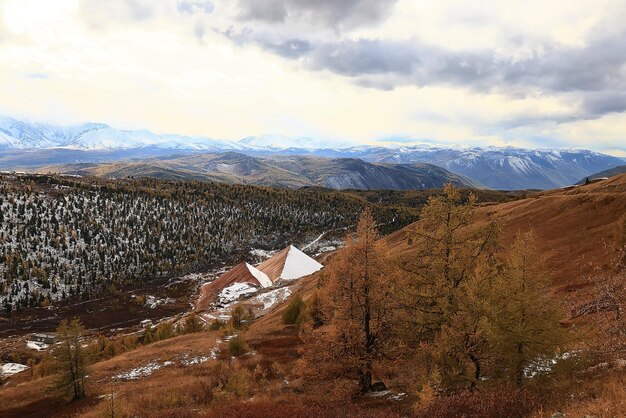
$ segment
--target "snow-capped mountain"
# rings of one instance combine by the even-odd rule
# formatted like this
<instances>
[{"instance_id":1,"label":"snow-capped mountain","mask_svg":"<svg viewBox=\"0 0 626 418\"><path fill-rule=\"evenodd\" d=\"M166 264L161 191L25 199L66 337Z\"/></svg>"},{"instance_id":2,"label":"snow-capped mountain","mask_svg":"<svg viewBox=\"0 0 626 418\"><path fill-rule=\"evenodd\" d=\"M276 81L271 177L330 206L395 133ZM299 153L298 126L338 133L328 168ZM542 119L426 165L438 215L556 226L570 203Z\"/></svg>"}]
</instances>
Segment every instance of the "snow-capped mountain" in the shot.
<instances>
[{"instance_id":1,"label":"snow-capped mountain","mask_svg":"<svg viewBox=\"0 0 626 418\"><path fill-rule=\"evenodd\" d=\"M349 148L352 144L345 142L330 141L322 139L307 137L289 137L281 135L271 134L247 137L240 140L238 144L262 149L275 150L279 149L290 150L298 149L303 150L314 150L330 148Z\"/></svg>"},{"instance_id":2,"label":"snow-capped mountain","mask_svg":"<svg viewBox=\"0 0 626 418\"><path fill-rule=\"evenodd\" d=\"M36 123L29 123L5 117L0 117L0 149L38 149L59 148L94 151L130 149L149 147L178 150L204 150L211 151L232 150L245 148L244 145L233 142L213 139L206 137L193 137L173 134L159 135L147 130L119 130L105 124L89 123L65 127L53 125Z\"/></svg>"},{"instance_id":3,"label":"snow-capped mountain","mask_svg":"<svg viewBox=\"0 0 626 418\"><path fill-rule=\"evenodd\" d=\"M462 147L445 147L407 146L409 147L387 148L381 147L363 150L353 155L366 161L404 163L424 162L440 166L452 172L462 174L492 188L501 189L547 189L560 187L571 184L588 175L623 164L619 158L587 150L571 149L526 149L510 147L501 148L493 147L478 148Z\"/></svg>"},{"instance_id":4,"label":"snow-capped mountain","mask_svg":"<svg viewBox=\"0 0 626 418\"><path fill-rule=\"evenodd\" d=\"M331 158L357 158L372 163L389 163L400 164L429 163L470 178L488 187L499 189L549 189L572 184L585 177L624 164L623 160L612 156L586 150L569 149L565 150L454 146L413 145L393 146L354 145L305 137L292 138L279 135L264 135L247 137L237 142L172 134L156 134L147 130L119 130L105 124L90 123L66 127L37 123L31 123L0 116L0 169L10 169L43 166L51 164L108 162L120 160L202 152L221 153L234 151L251 156L294 155L304 155Z\"/></svg>"}]
</instances>

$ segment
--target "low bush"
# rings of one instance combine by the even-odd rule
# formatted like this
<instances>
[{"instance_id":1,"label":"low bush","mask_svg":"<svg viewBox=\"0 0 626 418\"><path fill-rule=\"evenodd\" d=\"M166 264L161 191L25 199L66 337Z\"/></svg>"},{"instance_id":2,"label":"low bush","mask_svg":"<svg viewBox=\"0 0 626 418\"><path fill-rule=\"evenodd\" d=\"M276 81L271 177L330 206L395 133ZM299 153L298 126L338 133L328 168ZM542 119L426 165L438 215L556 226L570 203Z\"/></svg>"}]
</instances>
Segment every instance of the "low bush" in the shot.
<instances>
[{"instance_id":1,"label":"low bush","mask_svg":"<svg viewBox=\"0 0 626 418\"><path fill-rule=\"evenodd\" d=\"M305 313L306 309L306 305L302 299L298 294L291 301L284 312L282 316L282 320L284 324L292 325L298 323L298 319Z\"/></svg>"},{"instance_id":2,"label":"low bush","mask_svg":"<svg viewBox=\"0 0 626 418\"><path fill-rule=\"evenodd\" d=\"M506 386L482 392L478 391L466 391L458 392L452 395L436 397L429 405L417 412L418 416L425 416L433 418L462 417L469 418L498 418L502 417L515 418L522 418L530 415L540 407L540 402L532 392L524 388Z\"/></svg>"},{"instance_id":3,"label":"low bush","mask_svg":"<svg viewBox=\"0 0 626 418\"><path fill-rule=\"evenodd\" d=\"M229 340L228 347L228 352L231 356L238 357L246 353L247 349L245 339L239 335L235 335Z\"/></svg>"}]
</instances>

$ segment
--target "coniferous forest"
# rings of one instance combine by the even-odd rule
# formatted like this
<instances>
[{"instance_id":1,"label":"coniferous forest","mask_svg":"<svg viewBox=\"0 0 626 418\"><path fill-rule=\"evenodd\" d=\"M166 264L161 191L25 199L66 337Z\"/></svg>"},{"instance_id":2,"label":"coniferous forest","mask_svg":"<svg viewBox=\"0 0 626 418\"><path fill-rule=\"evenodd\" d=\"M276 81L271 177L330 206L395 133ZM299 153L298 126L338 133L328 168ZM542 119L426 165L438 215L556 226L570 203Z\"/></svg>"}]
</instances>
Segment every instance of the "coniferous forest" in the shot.
<instances>
[{"instance_id":1,"label":"coniferous forest","mask_svg":"<svg viewBox=\"0 0 626 418\"><path fill-rule=\"evenodd\" d=\"M5 311L31 306L44 306L54 301L70 298L88 299L100 290L111 285L137 284L158 277L180 274L219 265L252 248L277 249L291 242L303 241L327 231L340 230L355 223L359 212L369 204L365 200L345 193L320 190L284 190L250 186L192 182L171 182L150 179L134 180L103 180L37 175L2 175L0 182L0 300ZM415 209L378 206L375 210L377 219L385 230L399 229L417 218Z\"/></svg>"}]
</instances>

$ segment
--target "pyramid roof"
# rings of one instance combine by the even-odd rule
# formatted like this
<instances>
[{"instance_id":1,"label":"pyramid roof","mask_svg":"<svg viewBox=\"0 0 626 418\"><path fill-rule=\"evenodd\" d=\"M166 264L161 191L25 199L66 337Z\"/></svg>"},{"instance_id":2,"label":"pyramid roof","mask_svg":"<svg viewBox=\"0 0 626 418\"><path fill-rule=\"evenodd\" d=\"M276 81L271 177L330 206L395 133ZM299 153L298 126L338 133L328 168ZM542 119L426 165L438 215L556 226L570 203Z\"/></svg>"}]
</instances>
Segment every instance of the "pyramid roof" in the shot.
<instances>
[{"instance_id":1,"label":"pyramid roof","mask_svg":"<svg viewBox=\"0 0 626 418\"><path fill-rule=\"evenodd\" d=\"M323 268L323 265L294 246L290 245L256 267L264 273L274 282L281 280L293 280L313 274Z\"/></svg>"}]
</instances>

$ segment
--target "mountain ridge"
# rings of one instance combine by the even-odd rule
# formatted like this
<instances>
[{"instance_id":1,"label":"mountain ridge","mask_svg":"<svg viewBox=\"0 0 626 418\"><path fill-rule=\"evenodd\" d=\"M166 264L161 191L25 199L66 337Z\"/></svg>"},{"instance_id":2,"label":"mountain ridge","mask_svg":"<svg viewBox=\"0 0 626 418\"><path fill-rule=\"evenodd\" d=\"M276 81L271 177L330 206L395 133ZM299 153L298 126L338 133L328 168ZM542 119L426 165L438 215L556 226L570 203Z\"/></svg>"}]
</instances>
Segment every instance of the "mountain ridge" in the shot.
<instances>
[{"instance_id":1,"label":"mountain ridge","mask_svg":"<svg viewBox=\"0 0 626 418\"><path fill-rule=\"evenodd\" d=\"M419 163L413 164L370 163L359 159L349 158L332 159L312 156L281 156L255 157L235 152L218 153L175 155L145 160L99 164L90 163L49 166L40 168L39 172L55 172L67 174L110 178L147 177L174 180L192 180L215 181L239 184L251 184L284 188L296 188L316 186L334 189L357 189L361 190L382 189L404 190L434 188L440 188L446 183L452 183L460 187L471 188L486 188L481 184L464 176L452 173L435 165Z\"/></svg>"},{"instance_id":2,"label":"mountain ridge","mask_svg":"<svg viewBox=\"0 0 626 418\"><path fill-rule=\"evenodd\" d=\"M528 149L513 147L485 147L426 145L352 145L304 137L291 138L279 135L250 136L237 141L214 139L204 136L192 136L169 134L156 134L147 130L119 130L105 124L91 123L66 127L37 123L30 123L0 116L0 169L5 170L54 164L108 162L168 155L173 153L190 154L202 152L223 153L234 151L254 157L283 156L306 156L332 158L356 158L374 164L402 164L425 163L435 165L457 174L470 178L487 187L504 190L537 189L548 189L566 186L590 175L625 164L623 159L602 153L581 149Z\"/></svg>"}]
</instances>

